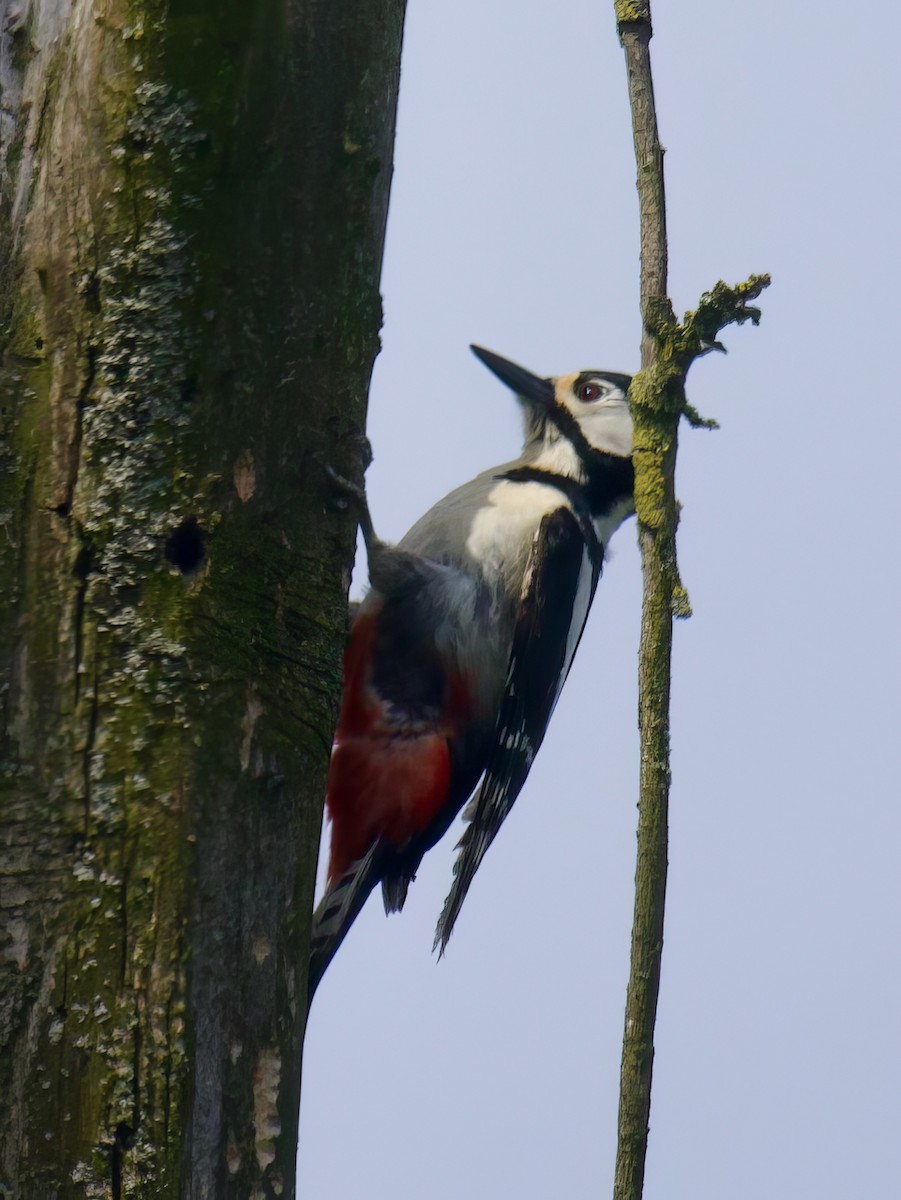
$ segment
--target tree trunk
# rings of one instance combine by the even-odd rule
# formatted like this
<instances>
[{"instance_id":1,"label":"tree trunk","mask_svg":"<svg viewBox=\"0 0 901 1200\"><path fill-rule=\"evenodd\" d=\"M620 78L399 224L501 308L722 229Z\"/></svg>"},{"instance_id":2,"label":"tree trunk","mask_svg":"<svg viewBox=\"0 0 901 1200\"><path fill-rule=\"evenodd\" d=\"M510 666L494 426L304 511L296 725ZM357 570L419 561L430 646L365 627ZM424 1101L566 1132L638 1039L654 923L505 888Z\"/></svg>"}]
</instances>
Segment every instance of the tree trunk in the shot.
<instances>
[{"instance_id":1,"label":"tree trunk","mask_svg":"<svg viewBox=\"0 0 901 1200\"><path fill-rule=\"evenodd\" d=\"M5 9L0 66L3 167L0 236L3 361L0 392L0 1186L13 1197L292 1196L310 916L325 775L338 698L354 520L338 502L323 465L360 478L366 391L381 322L378 286L390 178L404 0L354 0L342 5L276 0L29 0Z\"/></svg>"}]
</instances>

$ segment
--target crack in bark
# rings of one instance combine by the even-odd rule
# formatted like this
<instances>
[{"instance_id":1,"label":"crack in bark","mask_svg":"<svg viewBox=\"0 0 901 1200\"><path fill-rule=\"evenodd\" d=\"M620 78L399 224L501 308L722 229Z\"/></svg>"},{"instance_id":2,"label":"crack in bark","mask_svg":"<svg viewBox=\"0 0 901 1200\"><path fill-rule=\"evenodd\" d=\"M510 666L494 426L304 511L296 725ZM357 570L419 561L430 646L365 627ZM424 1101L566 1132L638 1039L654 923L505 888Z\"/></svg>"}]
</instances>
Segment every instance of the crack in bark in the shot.
<instances>
[{"instance_id":1,"label":"crack in bark","mask_svg":"<svg viewBox=\"0 0 901 1200\"><path fill-rule=\"evenodd\" d=\"M163 1144L168 1144L170 1136L170 1119L172 1096L172 1066L174 1054L172 1031L172 1009L176 990L172 989L167 996L165 1006L165 1045L166 1051L162 1068L164 1082L163 1093L164 1100L163 1123Z\"/></svg>"},{"instance_id":2,"label":"crack in bark","mask_svg":"<svg viewBox=\"0 0 901 1200\"><path fill-rule=\"evenodd\" d=\"M99 683L97 665L95 661L94 666L92 685L92 691L88 721L88 730L82 754L83 803L84 809L84 837L89 838L90 826L91 800L92 796L91 787L91 758L96 738L97 729L99 721Z\"/></svg>"},{"instance_id":3,"label":"crack in bark","mask_svg":"<svg viewBox=\"0 0 901 1200\"><path fill-rule=\"evenodd\" d=\"M123 853L122 874L119 889L120 921L121 933L120 956L120 985L124 991L127 986L128 929L128 889L130 870L130 863L128 857Z\"/></svg>"},{"instance_id":4,"label":"crack in bark","mask_svg":"<svg viewBox=\"0 0 901 1200\"><path fill-rule=\"evenodd\" d=\"M73 607L73 644L74 662L73 666L74 686L74 702L77 709L81 694L81 674L80 669L84 643L84 621L88 583L91 565L91 556L87 544L83 543L76 557L73 567L73 574L78 581L75 593Z\"/></svg>"},{"instance_id":5,"label":"crack in bark","mask_svg":"<svg viewBox=\"0 0 901 1200\"><path fill-rule=\"evenodd\" d=\"M141 1116L141 1099L140 1095L141 1077L142 1025L139 996L136 992L135 1001L135 1022L133 1034L133 1076L132 1080L133 1106L132 1127L135 1132L140 1128Z\"/></svg>"},{"instance_id":6,"label":"crack in bark","mask_svg":"<svg viewBox=\"0 0 901 1200\"><path fill-rule=\"evenodd\" d=\"M72 437L72 447L65 493L66 516L71 513L80 466L83 435L84 414L96 375L96 362L97 352L95 347L89 345L86 350L87 370L83 384L78 393L75 404L75 419Z\"/></svg>"},{"instance_id":7,"label":"crack in bark","mask_svg":"<svg viewBox=\"0 0 901 1200\"><path fill-rule=\"evenodd\" d=\"M122 1200L122 1164L125 1153L133 1143L134 1130L122 1121L116 1128L113 1142L110 1151L110 1179L112 1200Z\"/></svg>"},{"instance_id":8,"label":"crack in bark","mask_svg":"<svg viewBox=\"0 0 901 1200\"><path fill-rule=\"evenodd\" d=\"M75 403L75 420L72 438L72 446L67 476L64 503L55 509L60 516L68 519L71 515L81 462L83 436L84 414L96 375L97 348L89 345L86 350L87 370ZM81 688L81 674L80 669L84 643L84 619L88 582L91 571L92 559L90 547L79 527L82 543L78 551L73 568L73 573L78 581L74 602L73 622L74 684L75 706L79 703ZM96 704L96 676L95 672L95 708ZM89 732L89 746L93 739Z\"/></svg>"}]
</instances>

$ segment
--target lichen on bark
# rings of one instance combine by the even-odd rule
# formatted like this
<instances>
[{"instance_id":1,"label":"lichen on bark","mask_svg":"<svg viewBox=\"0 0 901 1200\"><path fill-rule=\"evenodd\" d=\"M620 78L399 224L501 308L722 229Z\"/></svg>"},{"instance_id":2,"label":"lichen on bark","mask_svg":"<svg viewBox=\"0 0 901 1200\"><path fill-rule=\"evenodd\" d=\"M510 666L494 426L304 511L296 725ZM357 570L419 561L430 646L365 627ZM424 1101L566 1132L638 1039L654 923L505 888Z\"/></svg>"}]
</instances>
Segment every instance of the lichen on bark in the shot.
<instances>
[{"instance_id":1,"label":"lichen on bark","mask_svg":"<svg viewBox=\"0 0 901 1200\"><path fill-rule=\"evenodd\" d=\"M358 472L366 391L380 324L378 288L392 150L403 0L358 0L340 11L283 0L243 3L35 0L0 47L0 87L13 120L4 125L0 504L0 746L0 1093L11 1098L9 1118L0 1121L0 1183L19 1196L292 1194L311 890L328 750L336 710L353 530L348 515L333 507L323 461Z\"/></svg>"}]
</instances>

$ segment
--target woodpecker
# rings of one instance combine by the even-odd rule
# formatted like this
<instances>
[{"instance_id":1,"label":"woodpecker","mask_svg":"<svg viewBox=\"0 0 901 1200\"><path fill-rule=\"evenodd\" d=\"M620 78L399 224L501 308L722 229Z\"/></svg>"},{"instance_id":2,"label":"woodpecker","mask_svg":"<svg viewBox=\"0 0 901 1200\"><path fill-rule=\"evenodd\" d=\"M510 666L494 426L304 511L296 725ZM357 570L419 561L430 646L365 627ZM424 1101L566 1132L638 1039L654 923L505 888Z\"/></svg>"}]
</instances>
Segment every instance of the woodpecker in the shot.
<instances>
[{"instance_id":1,"label":"woodpecker","mask_svg":"<svg viewBox=\"0 0 901 1200\"><path fill-rule=\"evenodd\" d=\"M330 766L326 804L332 832L326 893L314 916L309 985L310 998L347 931L376 884L381 883L386 913L400 910L424 854L440 840L471 795L451 888L437 926L435 945L443 953L473 875L524 784L575 655L613 531L633 512L632 424L627 401L630 375L591 370L544 379L484 348L472 346L473 353L518 397L524 416L525 442L519 459L484 472L434 505L394 547L378 540L362 493L360 523L368 555L370 590L355 612L345 655L342 703Z\"/></svg>"}]
</instances>

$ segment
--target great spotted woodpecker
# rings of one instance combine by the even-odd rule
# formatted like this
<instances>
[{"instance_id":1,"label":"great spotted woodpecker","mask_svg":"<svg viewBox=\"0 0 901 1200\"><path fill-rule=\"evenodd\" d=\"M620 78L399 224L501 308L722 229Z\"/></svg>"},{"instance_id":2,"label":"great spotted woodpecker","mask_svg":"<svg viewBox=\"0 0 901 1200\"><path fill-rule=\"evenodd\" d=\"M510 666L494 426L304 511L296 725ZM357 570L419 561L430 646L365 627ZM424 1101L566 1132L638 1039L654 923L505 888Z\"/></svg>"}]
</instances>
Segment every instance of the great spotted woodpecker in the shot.
<instances>
[{"instance_id":1,"label":"great spotted woodpecker","mask_svg":"<svg viewBox=\"0 0 901 1200\"><path fill-rule=\"evenodd\" d=\"M360 524L367 548L371 589L355 614L345 655L342 704L328 778L327 811L333 825L326 895L314 915L309 984L310 996L373 887L381 882L386 913L401 909L423 855L440 840L482 779L465 814L470 819L460 842L452 886L439 920L435 942L443 952L476 869L524 784L576 652L612 533L633 511L632 424L627 401L630 376L593 370L544 379L483 348L472 346L475 355L517 395L525 416L525 441L519 459L483 473L442 499L393 547L378 540L362 496Z\"/></svg>"}]
</instances>

